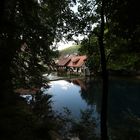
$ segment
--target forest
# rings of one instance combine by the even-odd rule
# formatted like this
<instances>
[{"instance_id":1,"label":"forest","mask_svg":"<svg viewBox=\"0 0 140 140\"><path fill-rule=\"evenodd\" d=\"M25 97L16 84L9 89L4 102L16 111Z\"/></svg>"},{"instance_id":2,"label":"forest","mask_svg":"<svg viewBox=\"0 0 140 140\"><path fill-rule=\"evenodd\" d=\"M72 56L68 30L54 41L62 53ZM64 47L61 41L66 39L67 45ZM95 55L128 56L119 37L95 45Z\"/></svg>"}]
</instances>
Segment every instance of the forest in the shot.
<instances>
[{"instance_id":1,"label":"forest","mask_svg":"<svg viewBox=\"0 0 140 140\"><path fill-rule=\"evenodd\" d=\"M42 74L48 70L43 66L46 65L50 66L54 64L53 58L58 57L58 51L56 51L56 44L64 38L68 41L72 41L74 36L82 35L86 37L81 42L80 52L86 54L88 57L88 62L87 64L91 70L95 69L96 71L100 70L102 73L102 89L103 93L102 97L101 124L101 139L104 140L109 139L107 133L107 109L108 87L108 75L110 70L128 72L128 77L130 72L138 74L140 70L140 15L140 9L137 1L129 0L81 0L9 0L1 0L0 3L0 122L1 138L2 140L11 139L15 140L17 139L24 140L33 139L37 140L54 139L52 136L59 137L57 131L61 125L57 123L63 121L58 119L58 122L54 123L55 117L49 105L49 101L50 97L46 96L42 100L39 89L43 82ZM21 97L14 91L18 88L27 88L36 90L36 101L33 101L32 105L29 107ZM73 10L74 7L78 7L76 11ZM47 103L44 106L43 102Z\"/></svg>"}]
</instances>

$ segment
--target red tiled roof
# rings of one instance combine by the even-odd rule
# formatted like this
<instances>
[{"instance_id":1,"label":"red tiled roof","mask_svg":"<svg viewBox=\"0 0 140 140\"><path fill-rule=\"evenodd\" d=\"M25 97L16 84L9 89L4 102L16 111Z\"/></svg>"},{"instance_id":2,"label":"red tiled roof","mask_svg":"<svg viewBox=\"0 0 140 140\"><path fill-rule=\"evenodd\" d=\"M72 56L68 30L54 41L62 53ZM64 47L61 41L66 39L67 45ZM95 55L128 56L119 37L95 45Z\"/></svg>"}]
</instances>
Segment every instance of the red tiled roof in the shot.
<instances>
[{"instance_id":1,"label":"red tiled roof","mask_svg":"<svg viewBox=\"0 0 140 140\"><path fill-rule=\"evenodd\" d=\"M80 59L81 58L76 58L72 60L73 63L77 63Z\"/></svg>"},{"instance_id":2,"label":"red tiled roof","mask_svg":"<svg viewBox=\"0 0 140 140\"><path fill-rule=\"evenodd\" d=\"M84 55L82 56L75 56L71 58L71 60L67 66L72 67L81 67L84 63L84 61L88 58Z\"/></svg>"},{"instance_id":3,"label":"red tiled roof","mask_svg":"<svg viewBox=\"0 0 140 140\"><path fill-rule=\"evenodd\" d=\"M71 57L69 56L67 57L63 57L59 59L57 65L60 66L67 66L71 59Z\"/></svg>"}]
</instances>

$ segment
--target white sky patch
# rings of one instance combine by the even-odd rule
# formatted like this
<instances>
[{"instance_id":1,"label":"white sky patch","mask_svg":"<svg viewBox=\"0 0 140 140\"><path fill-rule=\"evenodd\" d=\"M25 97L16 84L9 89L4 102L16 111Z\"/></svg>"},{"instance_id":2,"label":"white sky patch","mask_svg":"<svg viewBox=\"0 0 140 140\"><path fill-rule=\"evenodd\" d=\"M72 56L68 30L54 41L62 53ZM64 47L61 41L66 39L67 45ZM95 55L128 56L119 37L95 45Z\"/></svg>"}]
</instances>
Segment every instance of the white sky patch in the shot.
<instances>
[{"instance_id":1,"label":"white sky patch","mask_svg":"<svg viewBox=\"0 0 140 140\"><path fill-rule=\"evenodd\" d=\"M74 41L64 42L60 41L62 42L60 42L57 44L58 48L58 50L62 50L71 46L74 45L75 42Z\"/></svg>"},{"instance_id":2,"label":"white sky patch","mask_svg":"<svg viewBox=\"0 0 140 140\"><path fill-rule=\"evenodd\" d=\"M67 82L62 80L63 81L56 81L52 82L54 83L58 86L63 90L68 90L69 87L70 89L71 84Z\"/></svg>"},{"instance_id":3,"label":"white sky patch","mask_svg":"<svg viewBox=\"0 0 140 140\"><path fill-rule=\"evenodd\" d=\"M76 42L74 40L79 40L80 41L86 36L80 35L78 37L74 36L73 38L73 41L67 41L64 39L61 41L57 43L57 46L58 50L62 50L66 48L71 47L71 46L76 44Z\"/></svg>"},{"instance_id":4,"label":"white sky patch","mask_svg":"<svg viewBox=\"0 0 140 140\"><path fill-rule=\"evenodd\" d=\"M69 86L69 83L65 81L61 80L63 81L56 81L57 84L61 86Z\"/></svg>"},{"instance_id":5,"label":"white sky patch","mask_svg":"<svg viewBox=\"0 0 140 140\"><path fill-rule=\"evenodd\" d=\"M66 86L62 86L61 89L66 90L70 87L68 86L69 87Z\"/></svg>"},{"instance_id":6,"label":"white sky patch","mask_svg":"<svg viewBox=\"0 0 140 140\"><path fill-rule=\"evenodd\" d=\"M71 11L72 9L75 13L78 12L78 3L76 3L76 5L75 3L73 7L71 7Z\"/></svg>"}]
</instances>

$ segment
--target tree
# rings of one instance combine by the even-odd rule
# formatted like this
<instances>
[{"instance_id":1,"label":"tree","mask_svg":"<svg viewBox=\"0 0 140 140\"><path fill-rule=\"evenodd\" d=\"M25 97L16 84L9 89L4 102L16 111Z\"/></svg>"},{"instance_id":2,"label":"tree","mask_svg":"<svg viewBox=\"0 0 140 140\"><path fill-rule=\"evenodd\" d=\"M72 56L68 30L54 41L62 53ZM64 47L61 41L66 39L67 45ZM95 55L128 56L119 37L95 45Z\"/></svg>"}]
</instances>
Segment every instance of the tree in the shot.
<instances>
[{"instance_id":1,"label":"tree","mask_svg":"<svg viewBox=\"0 0 140 140\"><path fill-rule=\"evenodd\" d=\"M104 16L105 0L102 0L101 3L101 9L100 13L101 19L100 31L99 38L99 46L100 50L101 62L102 73L103 87L102 98L101 113L101 139L108 140L107 122L107 111L108 95L108 72L106 66L106 58L105 54L104 41L104 27L105 25Z\"/></svg>"},{"instance_id":2,"label":"tree","mask_svg":"<svg viewBox=\"0 0 140 140\"><path fill-rule=\"evenodd\" d=\"M104 42L104 37L105 21L104 19L105 15L105 11L104 13L105 7L105 0L93 1L91 0L82 0L80 1L80 5L78 8L80 18L81 22L80 27L82 28L79 28L82 33L88 35L88 34L92 35L93 31L94 31L93 28L96 22L96 27L98 24L99 29L96 35L98 39L98 44L100 57L100 61L102 74L102 98L101 117L101 138L105 140L108 139L107 128L107 108L108 90L108 73L106 65L106 58ZM93 56L90 54L93 54L93 48L96 48L93 46L91 46L90 41L90 36L88 40L83 41L83 43L87 41L88 41L87 46L86 44L86 49L84 48L85 51L87 48L87 51L90 57Z\"/></svg>"},{"instance_id":3,"label":"tree","mask_svg":"<svg viewBox=\"0 0 140 140\"><path fill-rule=\"evenodd\" d=\"M87 59L86 64L92 74L94 71L95 76L96 74L96 73L100 71L100 57L98 43L98 38L96 34L96 32L97 32L99 28L97 26L96 29L95 27L90 35L88 35L88 38L83 39L80 46L79 51L80 53L85 55L85 54L87 55Z\"/></svg>"},{"instance_id":4,"label":"tree","mask_svg":"<svg viewBox=\"0 0 140 140\"><path fill-rule=\"evenodd\" d=\"M137 1L133 2L135 1L130 0L126 2L127 1L119 1L121 0L115 1L111 0L110 2L106 2L105 12L106 22L106 27L108 28L108 32L106 38L107 44L110 44L111 52L110 58L111 58L110 66L114 68L112 69L121 69L138 70L139 68L139 51L140 53L139 47L140 41L137 37L139 36L140 32L139 27L140 29L140 18L139 14L137 14L139 11L139 9ZM116 54L117 58L116 60L115 56ZM113 65L116 63L116 66Z\"/></svg>"},{"instance_id":5,"label":"tree","mask_svg":"<svg viewBox=\"0 0 140 140\"><path fill-rule=\"evenodd\" d=\"M52 2L51 0L45 1L41 1L31 0L27 1L15 0L10 1L6 0L2 0L0 4L1 8L0 19L1 19L0 24L0 63L1 69L0 67L1 89L2 93L1 96L5 96L9 94L6 93L12 93L13 89L13 85L12 80L16 86L17 84L16 82L24 81L22 83L30 84L38 80L38 78L41 74L42 67L40 62L49 64L48 63L52 59L53 53L50 46L52 46L54 41L60 40L62 36L62 31L66 33L70 28L70 24L69 20L73 14L69 7L70 2L66 0L56 1L58 0ZM64 28L69 22L69 28L65 29ZM36 78L34 77L36 74Z\"/></svg>"},{"instance_id":6,"label":"tree","mask_svg":"<svg viewBox=\"0 0 140 140\"><path fill-rule=\"evenodd\" d=\"M109 58L113 59L108 63L110 64L114 62L115 62L113 57L115 57L119 60L120 60L125 63L125 65L122 63L120 67L120 63L116 65L119 69L124 67L126 69L132 67L138 66L139 56L139 47L140 41L137 37L139 36L140 22L139 18L140 20L139 14L137 14L139 10L138 3L131 0L127 1L128 2L124 1L117 0L119 1L110 0L112 1L98 0L94 1L96 6L95 6L93 11L92 12L91 8L94 5L90 6L87 5L93 1L83 0L81 0L79 11L81 13L81 23L83 23L80 29L84 30L84 34L86 31L86 34L92 31L92 28L89 29L85 28L90 26L94 24L92 23L98 23L96 24L100 25L99 30L100 30L97 35L99 37L98 44L99 42L100 54L100 61L102 70L103 88L102 102L101 121L101 125L102 139L108 139L107 132L107 110L108 88L108 79L107 62ZM91 16L87 14L91 12L91 10L93 15L96 15L97 20L93 22L91 20L89 17ZM93 51L92 47L87 43L82 49L85 50L89 50L89 46L92 51ZM136 55L128 54L129 51L137 53ZM120 55L122 52L124 57L121 57L118 59L118 55ZM83 43L90 41L89 37L86 41L84 39ZM124 56L124 52L126 53ZM127 66L126 63L127 61Z\"/></svg>"},{"instance_id":7,"label":"tree","mask_svg":"<svg viewBox=\"0 0 140 140\"><path fill-rule=\"evenodd\" d=\"M41 134L43 133L48 134L45 138L50 134L45 128L50 127L49 124L49 115L47 111L45 113L47 120L42 119L40 124L38 124L38 120L35 119L41 119L35 117L36 111L34 115L32 110L24 103L22 99L18 96L14 94L14 89L19 87L24 86L29 88L36 85L40 86L42 78L41 78L43 69L42 64L43 63L50 65L51 58L56 54L51 50L54 41L59 41L61 38L63 33L61 33L63 25L66 24L65 22L72 13L69 7L70 3L66 0L57 1L59 0L24 0L10 0L12 1L5 0L1 0L0 3L0 108L0 123L2 127L1 129L3 134L1 135L1 139L6 139L10 137L12 139L34 139L35 130ZM47 109L49 106L46 101L48 99L45 95L45 98L39 97L42 99L35 103L39 104L43 102L42 101L46 103L43 109ZM45 139L41 136L37 133L37 137L35 139ZM37 106L34 104L34 110ZM71 28L69 27L66 31ZM49 133L44 133L47 131ZM54 123L54 120L51 122ZM69 24L70 27L70 21Z\"/></svg>"}]
</instances>

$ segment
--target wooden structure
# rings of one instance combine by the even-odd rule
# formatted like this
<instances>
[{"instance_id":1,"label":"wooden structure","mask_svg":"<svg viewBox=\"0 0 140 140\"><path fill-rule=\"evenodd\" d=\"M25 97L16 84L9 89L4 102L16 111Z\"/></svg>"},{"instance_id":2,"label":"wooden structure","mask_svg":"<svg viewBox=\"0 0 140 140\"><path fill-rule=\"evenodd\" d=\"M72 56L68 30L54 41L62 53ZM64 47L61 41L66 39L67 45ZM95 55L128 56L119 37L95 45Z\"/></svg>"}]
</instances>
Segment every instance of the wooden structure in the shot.
<instances>
[{"instance_id":1,"label":"wooden structure","mask_svg":"<svg viewBox=\"0 0 140 140\"><path fill-rule=\"evenodd\" d=\"M85 55L80 56L74 55L69 56L61 57L58 61L57 65L58 69L58 71L63 69L64 70L67 72L77 73L78 75L78 73L83 74L85 75L85 71L87 68L85 65L86 59L87 61L87 56Z\"/></svg>"}]
</instances>

